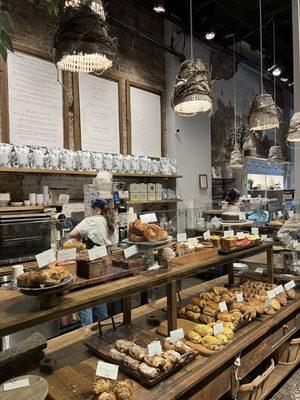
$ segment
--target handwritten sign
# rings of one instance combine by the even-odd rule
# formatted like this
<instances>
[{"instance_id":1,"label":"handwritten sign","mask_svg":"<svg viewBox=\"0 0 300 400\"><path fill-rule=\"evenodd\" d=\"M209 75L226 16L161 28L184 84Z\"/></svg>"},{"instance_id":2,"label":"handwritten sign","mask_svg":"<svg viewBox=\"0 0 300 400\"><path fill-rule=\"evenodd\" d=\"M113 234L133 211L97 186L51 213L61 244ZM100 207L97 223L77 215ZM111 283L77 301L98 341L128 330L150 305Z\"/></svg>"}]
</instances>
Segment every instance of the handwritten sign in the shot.
<instances>
[{"instance_id":1,"label":"handwritten sign","mask_svg":"<svg viewBox=\"0 0 300 400\"><path fill-rule=\"evenodd\" d=\"M261 240L264 242L266 242L268 239L267 235L261 235Z\"/></svg>"},{"instance_id":2,"label":"handwritten sign","mask_svg":"<svg viewBox=\"0 0 300 400\"><path fill-rule=\"evenodd\" d=\"M244 212L239 212L239 220L241 221L245 221L246 219L246 213Z\"/></svg>"},{"instance_id":3,"label":"handwritten sign","mask_svg":"<svg viewBox=\"0 0 300 400\"><path fill-rule=\"evenodd\" d=\"M160 341L154 341L147 345L148 348L149 356L152 357L162 352L162 348L161 343Z\"/></svg>"},{"instance_id":4,"label":"handwritten sign","mask_svg":"<svg viewBox=\"0 0 300 400\"><path fill-rule=\"evenodd\" d=\"M107 250L106 246L94 246L92 249L88 250L88 253L90 261L92 261L101 258L105 256L107 256Z\"/></svg>"},{"instance_id":5,"label":"handwritten sign","mask_svg":"<svg viewBox=\"0 0 300 400\"><path fill-rule=\"evenodd\" d=\"M285 284L284 287L287 292L289 290L296 286L294 280L291 280L291 281Z\"/></svg>"},{"instance_id":6,"label":"handwritten sign","mask_svg":"<svg viewBox=\"0 0 300 400\"><path fill-rule=\"evenodd\" d=\"M238 303L239 302L243 302L244 298L243 300L243 293L237 293L236 298Z\"/></svg>"},{"instance_id":7,"label":"handwritten sign","mask_svg":"<svg viewBox=\"0 0 300 400\"><path fill-rule=\"evenodd\" d=\"M252 227L251 231L253 235L258 235L259 233L259 228L253 227Z\"/></svg>"},{"instance_id":8,"label":"handwritten sign","mask_svg":"<svg viewBox=\"0 0 300 400\"><path fill-rule=\"evenodd\" d=\"M118 376L119 366L114 364L108 363L101 361L99 361L97 365L96 374L98 376L109 379L116 380L117 380Z\"/></svg>"},{"instance_id":9,"label":"handwritten sign","mask_svg":"<svg viewBox=\"0 0 300 400\"><path fill-rule=\"evenodd\" d=\"M219 303L219 308L221 312L224 312L228 310L227 306L225 301Z\"/></svg>"},{"instance_id":10,"label":"handwritten sign","mask_svg":"<svg viewBox=\"0 0 300 400\"><path fill-rule=\"evenodd\" d=\"M275 291L274 290L271 290L267 291L267 293L268 299L272 299L276 297Z\"/></svg>"},{"instance_id":11,"label":"handwritten sign","mask_svg":"<svg viewBox=\"0 0 300 400\"><path fill-rule=\"evenodd\" d=\"M52 249L49 249L49 250L42 252L35 256L38 264L39 268L42 268L46 266L55 261L56 261L56 258L54 253Z\"/></svg>"},{"instance_id":12,"label":"handwritten sign","mask_svg":"<svg viewBox=\"0 0 300 400\"><path fill-rule=\"evenodd\" d=\"M146 214L140 215L140 219L142 223L146 223L157 222L157 217L155 213L150 213Z\"/></svg>"},{"instance_id":13,"label":"handwritten sign","mask_svg":"<svg viewBox=\"0 0 300 400\"><path fill-rule=\"evenodd\" d=\"M189 247L194 247L198 245L198 240L195 236L194 238L188 238L188 243Z\"/></svg>"},{"instance_id":14,"label":"handwritten sign","mask_svg":"<svg viewBox=\"0 0 300 400\"><path fill-rule=\"evenodd\" d=\"M138 253L138 250L136 245L134 245L129 247L125 249L124 250L124 256L126 259Z\"/></svg>"},{"instance_id":15,"label":"handwritten sign","mask_svg":"<svg viewBox=\"0 0 300 400\"><path fill-rule=\"evenodd\" d=\"M13 381L4 383L3 386L3 391L7 391L24 387L30 386L29 379L27 378L23 379L15 380Z\"/></svg>"},{"instance_id":16,"label":"handwritten sign","mask_svg":"<svg viewBox=\"0 0 300 400\"><path fill-rule=\"evenodd\" d=\"M170 331L170 337L174 340L179 340L184 338L184 332L183 328L181 328L176 330Z\"/></svg>"},{"instance_id":17,"label":"handwritten sign","mask_svg":"<svg viewBox=\"0 0 300 400\"><path fill-rule=\"evenodd\" d=\"M59 262L71 260L75 260L76 258L76 248L72 248L72 249L59 250L57 256L58 263Z\"/></svg>"},{"instance_id":18,"label":"handwritten sign","mask_svg":"<svg viewBox=\"0 0 300 400\"><path fill-rule=\"evenodd\" d=\"M178 234L177 235L177 242L182 242L187 240L187 234L185 233L180 233Z\"/></svg>"},{"instance_id":19,"label":"handwritten sign","mask_svg":"<svg viewBox=\"0 0 300 400\"><path fill-rule=\"evenodd\" d=\"M213 328L214 336L216 336L224 331L224 327L222 323L218 323L214 325Z\"/></svg>"},{"instance_id":20,"label":"handwritten sign","mask_svg":"<svg viewBox=\"0 0 300 400\"><path fill-rule=\"evenodd\" d=\"M224 231L224 238L234 237L234 231L232 230L226 230L228 231Z\"/></svg>"},{"instance_id":21,"label":"handwritten sign","mask_svg":"<svg viewBox=\"0 0 300 400\"><path fill-rule=\"evenodd\" d=\"M209 240L211 236L209 229L208 231L204 232L203 236L204 240Z\"/></svg>"},{"instance_id":22,"label":"handwritten sign","mask_svg":"<svg viewBox=\"0 0 300 400\"><path fill-rule=\"evenodd\" d=\"M277 286L274 290L275 294L277 295L283 292L284 292L284 290L283 285L281 285Z\"/></svg>"},{"instance_id":23,"label":"handwritten sign","mask_svg":"<svg viewBox=\"0 0 300 400\"><path fill-rule=\"evenodd\" d=\"M244 232L237 232L237 234L236 235L239 240L243 240L245 237L245 236Z\"/></svg>"}]
</instances>

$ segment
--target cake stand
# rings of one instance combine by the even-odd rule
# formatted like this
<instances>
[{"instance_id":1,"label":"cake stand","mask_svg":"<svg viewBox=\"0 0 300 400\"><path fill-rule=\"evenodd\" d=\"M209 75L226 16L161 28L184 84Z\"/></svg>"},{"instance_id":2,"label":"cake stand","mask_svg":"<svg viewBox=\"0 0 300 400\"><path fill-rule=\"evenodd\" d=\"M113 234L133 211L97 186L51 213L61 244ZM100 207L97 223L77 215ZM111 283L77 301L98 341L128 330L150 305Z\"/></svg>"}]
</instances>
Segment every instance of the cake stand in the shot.
<instances>
[{"instance_id":1,"label":"cake stand","mask_svg":"<svg viewBox=\"0 0 300 400\"><path fill-rule=\"evenodd\" d=\"M154 250L167 246L169 242L173 240L172 236L168 236L168 239L163 240L155 242L138 242L130 241L128 238L123 240L124 243L133 245L137 245L139 250L144 253L144 263L147 268L148 269L155 264L154 254Z\"/></svg>"},{"instance_id":2,"label":"cake stand","mask_svg":"<svg viewBox=\"0 0 300 400\"><path fill-rule=\"evenodd\" d=\"M72 275L69 274L60 284L54 286L48 287L31 288L25 287L15 286L20 292L26 295L33 296L40 296L40 305L42 309L46 309L51 308L55 306L59 303L59 295L66 290L67 290L73 286L74 282Z\"/></svg>"}]
</instances>

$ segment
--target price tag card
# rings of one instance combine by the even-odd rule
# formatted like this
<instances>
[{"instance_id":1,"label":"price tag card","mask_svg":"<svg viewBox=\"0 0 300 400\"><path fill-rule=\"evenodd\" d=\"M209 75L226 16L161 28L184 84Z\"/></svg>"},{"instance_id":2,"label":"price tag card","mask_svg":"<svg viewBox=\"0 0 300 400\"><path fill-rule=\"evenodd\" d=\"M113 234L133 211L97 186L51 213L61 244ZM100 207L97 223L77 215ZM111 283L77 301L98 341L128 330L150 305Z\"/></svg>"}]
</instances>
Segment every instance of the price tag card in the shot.
<instances>
[{"instance_id":1,"label":"price tag card","mask_svg":"<svg viewBox=\"0 0 300 400\"><path fill-rule=\"evenodd\" d=\"M219 308L221 312L224 312L228 310L227 306L225 301L219 303Z\"/></svg>"},{"instance_id":2,"label":"price tag card","mask_svg":"<svg viewBox=\"0 0 300 400\"><path fill-rule=\"evenodd\" d=\"M259 228L253 227L252 227L251 231L253 235L258 235L259 233Z\"/></svg>"},{"instance_id":3,"label":"price tag card","mask_svg":"<svg viewBox=\"0 0 300 400\"><path fill-rule=\"evenodd\" d=\"M246 219L246 213L244 212L239 212L239 220L241 221L245 221Z\"/></svg>"},{"instance_id":4,"label":"price tag card","mask_svg":"<svg viewBox=\"0 0 300 400\"><path fill-rule=\"evenodd\" d=\"M293 280L289 282L284 285L285 290L287 291L295 287L296 286L294 280Z\"/></svg>"},{"instance_id":5,"label":"price tag card","mask_svg":"<svg viewBox=\"0 0 300 400\"><path fill-rule=\"evenodd\" d=\"M170 331L170 337L174 340L179 340L184 338L184 332L183 328L181 328L176 330Z\"/></svg>"},{"instance_id":6,"label":"price tag card","mask_svg":"<svg viewBox=\"0 0 300 400\"><path fill-rule=\"evenodd\" d=\"M188 238L188 244L190 247L194 247L198 245L198 240L195 236L195 238Z\"/></svg>"},{"instance_id":7,"label":"price tag card","mask_svg":"<svg viewBox=\"0 0 300 400\"><path fill-rule=\"evenodd\" d=\"M117 380L118 376L119 366L114 364L107 363L102 361L99 361L97 365L96 374L98 376L109 379L116 380Z\"/></svg>"},{"instance_id":8,"label":"price tag card","mask_svg":"<svg viewBox=\"0 0 300 400\"><path fill-rule=\"evenodd\" d=\"M65 205L69 203L70 195L64 194L60 194L58 200L58 204L63 205Z\"/></svg>"},{"instance_id":9,"label":"price tag card","mask_svg":"<svg viewBox=\"0 0 300 400\"><path fill-rule=\"evenodd\" d=\"M264 306L265 307L269 307L271 303L271 300L269 299L265 301Z\"/></svg>"},{"instance_id":10,"label":"price tag card","mask_svg":"<svg viewBox=\"0 0 300 400\"><path fill-rule=\"evenodd\" d=\"M288 214L289 218L294 218L294 211L289 211Z\"/></svg>"},{"instance_id":11,"label":"price tag card","mask_svg":"<svg viewBox=\"0 0 300 400\"><path fill-rule=\"evenodd\" d=\"M282 211L279 210L278 213L279 218L283 217L282 216Z\"/></svg>"},{"instance_id":12,"label":"price tag card","mask_svg":"<svg viewBox=\"0 0 300 400\"><path fill-rule=\"evenodd\" d=\"M236 298L238 303L239 302L243 302L244 298L243 300L243 293L237 293Z\"/></svg>"},{"instance_id":13,"label":"price tag card","mask_svg":"<svg viewBox=\"0 0 300 400\"><path fill-rule=\"evenodd\" d=\"M129 247L125 249L124 250L124 256L126 259L138 253L138 250L136 245L134 245Z\"/></svg>"},{"instance_id":14,"label":"price tag card","mask_svg":"<svg viewBox=\"0 0 300 400\"><path fill-rule=\"evenodd\" d=\"M245 236L244 232L237 232L237 234L236 235L239 240L243 240L245 237Z\"/></svg>"},{"instance_id":15,"label":"price tag card","mask_svg":"<svg viewBox=\"0 0 300 400\"><path fill-rule=\"evenodd\" d=\"M64 261L75 260L76 258L76 248L73 249L59 250L57 256L58 263L59 262Z\"/></svg>"},{"instance_id":16,"label":"price tag card","mask_svg":"<svg viewBox=\"0 0 300 400\"><path fill-rule=\"evenodd\" d=\"M255 272L258 273L263 274L264 273L264 269L260 267L259 267L255 269Z\"/></svg>"},{"instance_id":17,"label":"price tag card","mask_svg":"<svg viewBox=\"0 0 300 400\"><path fill-rule=\"evenodd\" d=\"M232 230L226 230L228 231L224 231L224 238L234 237L234 231Z\"/></svg>"},{"instance_id":18,"label":"price tag card","mask_svg":"<svg viewBox=\"0 0 300 400\"><path fill-rule=\"evenodd\" d=\"M39 268L42 268L46 266L55 261L56 261L56 258L54 253L52 249L47 250L35 256L38 264Z\"/></svg>"},{"instance_id":19,"label":"price tag card","mask_svg":"<svg viewBox=\"0 0 300 400\"><path fill-rule=\"evenodd\" d=\"M10 382L7 382L3 384L3 390L4 392L7 391L24 387L30 386L29 379L27 378L24 379L14 380Z\"/></svg>"},{"instance_id":20,"label":"price tag card","mask_svg":"<svg viewBox=\"0 0 300 400\"><path fill-rule=\"evenodd\" d=\"M224 327L222 323L218 323L213 326L213 331L215 336L223 332L224 331Z\"/></svg>"},{"instance_id":21,"label":"price tag card","mask_svg":"<svg viewBox=\"0 0 300 400\"><path fill-rule=\"evenodd\" d=\"M157 217L155 213L148 213L150 214L146 214L140 215L140 219L142 223L146 223L157 222Z\"/></svg>"},{"instance_id":22,"label":"price tag card","mask_svg":"<svg viewBox=\"0 0 300 400\"><path fill-rule=\"evenodd\" d=\"M204 232L203 236L204 240L209 240L211 235L209 230L205 232Z\"/></svg>"},{"instance_id":23,"label":"price tag card","mask_svg":"<svg viewBox=\"0 0 300 400\"><path fill-rule=\"evenodd\" d=\"M162 348L161 343L160 341L154 341L147 345L148 348L149 356L152 357L162 352Z\"/></svg>"},{"instance_id":24,"label":"price tag card","mask_svg":"<svg viewBox=\"0 0 300 400\"><path fill-rule=\"evenodd\" d=\"M275 298L276 295L274 290L269 290L271 291L267 291L267 293L268 299L272 299Z\"/></svg>"},{"instance_id":25,"label":"price tag card","mask_svg":"<svg viewBox=\"0 0 300 400\"><path fill-rule=\"evenodd\" d=\"M261 235L261 240L264 242L266 242L268 239L267 235Z\"/></svg>"},{"instance_id":26,"label":"price tag card","mask_svg":"<svg viewBox=\"0 0 300 400\"><path fill-rule=\"evenodd\" d=\"M92 261L98 259L102 257L107 256L107 250L106 246L94 246L92 249L88 250L88 253L90 261Z\"/></svg>"},{"instance_id":27,"label":"price tag card","mask_svg":"<svg viewBox=\"0 0 300 400\"><path fill-rule=\"evenodd\" d=\"M185 233L179 233L181 234L177 234L177 242L180 242L187 241L187 234Z\"/></svg>"},{"instance_id":28,"label":"price tag card","mask_svg":"<svg viewBox=\"0 0 300 400\"><path fill-rule=\"evenodd\" d=\"M281 285L277 286L274 290L275 294L277 295L283 292L284 290L283 285Z\"/></svg>"}]
</instances>

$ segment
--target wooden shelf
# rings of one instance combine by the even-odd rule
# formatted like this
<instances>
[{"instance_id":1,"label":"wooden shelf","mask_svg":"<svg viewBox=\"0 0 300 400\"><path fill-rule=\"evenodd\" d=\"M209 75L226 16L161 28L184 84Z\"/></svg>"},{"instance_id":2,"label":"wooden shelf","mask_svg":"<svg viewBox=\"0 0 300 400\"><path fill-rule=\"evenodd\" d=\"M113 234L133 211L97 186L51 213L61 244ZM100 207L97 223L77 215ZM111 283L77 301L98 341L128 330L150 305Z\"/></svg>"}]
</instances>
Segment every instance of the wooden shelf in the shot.
<instances>
[{"instance_id":1,"label":"wooden shelf","mask_svg":"<svg viewBox=\"0 0 300 400\"><path fill-rule=\"evenodd\" d=\"M5 207L0 207L0 212L6 212L23 211L40 211L45 210L43 209L48 207L46 206L20 206L18 207L9 206Z\"/></svg>"},{"instance_id":2,"label":"wooden shelf","mask_svg":"<svg viewBox=\"0 0 300 400\"><path fill-rule=\"evenodd\" d=\"M178 202L182 202L184 200L178 199L174 199L172 200L163 200L145 201L140 201L136 202L130 201L126 202L127 205L132 205L149 204L165 204Z\"/></svg>"},{"instance_id":3,"label":"wooden shelf","mask_svg":"<svg viewBox=\"0 0 300 400\"><path fill-rule=\"evenodd\" d=\"M50 174L55 175L59 174L64 175L90 176L96 176L98 172L96 171L83 171L63 170L41 169L22 168L12 167L11 168L7 167L0 167L0 173L18 173L41 174ZM128 173L113 173L113 177L134 178L154 178L173 179L182 178L182 175L153 174Z\"/></svg>"}]
</instances>

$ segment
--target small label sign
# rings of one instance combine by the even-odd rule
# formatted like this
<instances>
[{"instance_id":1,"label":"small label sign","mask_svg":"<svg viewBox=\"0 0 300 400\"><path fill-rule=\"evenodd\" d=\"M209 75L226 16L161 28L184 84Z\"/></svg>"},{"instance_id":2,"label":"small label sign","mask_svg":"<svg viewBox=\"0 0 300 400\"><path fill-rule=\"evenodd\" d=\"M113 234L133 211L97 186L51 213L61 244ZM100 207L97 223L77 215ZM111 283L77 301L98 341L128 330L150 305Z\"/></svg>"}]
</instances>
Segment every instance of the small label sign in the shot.
<instances>
[{"instance_id":1,"label":"small label sign","mask_svg":"<svg viewBox=\"0 0 300 400\"><path fill-rule=\"evenodd\" d=\"M57 256L58 263L59 262L73 260L77 259L76 258L76 248L73 249L59 250Z\"/></svg>"},{"instance_id":2,"label":"small label sign","mask_svg":"<svg viewBox=\"0 0 300 400\"><path fill-rule=\"evenodd\" d=\"M124 256L126 259L138 253L138 250L136 245L134 245L129 247L125 249L124 250Z\"/></svg>"},{"instance_id":3,"label":"small label sign","mask_svg":"<svg viewBox=\"0 0 300 400\"><path fill-rule=\"evenodd\" d=\"M259 235L259 228L256 227L252 227L251 231L253 235Z\"/></svg>"},{"instance_id":4,"label":"small label sign","mask_svg":"<svg viewBox=\"0 0 300 400\"><path fill-rule=\"evenodd\" d=\"M294 211L289 211L288 214L289 218L294 218Z\"/></svg>"},{"instance_id":5,"label":"small label sign","mask_svg":"<svg viewBox=\"0 0 300 400\"><path fill-rule=\"evenodd\" d=\"M244 212L239 212L239 220L241 221L245 221L246 219L246 213Z\"/></svg>"},{"instance_id":6,"label":"small label sign","mask_svg":"<svg viewBox=\"0 0 300 400\"><path fill-rule=\"evenodd\" d=\"M276 297L275 291L273 290L269 290L271 291L267 291L267 293L268 299L272 299Z\"/></svg>"},{"instance_id":7,"label":"small label sign","mask_svg":"<svg viewBox=\"0 0 300 400\"><path fill-rule=\"evenodd\" d=\"M157 222L157 217L155 213L148 213L150 214L146 214L140 215L140 219L142 223L146 223Z\"/></svg>"},{"instance_id":8,"label":"small label sign","mask_svg":"<svg viewBox=\"0 0 300 400\"><path fill-rule=\"evenodd\" d=\"M147 345L148 348L149 356L152 357L162 352L162 348L161 343L160 341L154 341Z\"/></svg>"},{"instance_id":9,"label":"small label sign","mask_svg":"<svg viewBox=\"0 0 300 400\"><path fill-rule=\"evenodd\" d=\"M261 240L264 242L266 242L268 239L267 235L261 235Z\"/></svg>"},{"instance_id":10,"label":"small label sign","mask_svg":"<svg viewBox=\"0 0 300 400\"><path fill-rule=\"evenodd\" d=\"M279 218L283 217L282 216L282 211L279 210L278 213Z\"/></svg>"},{"instance_id":11,"label":"small label sign","mask_svg":"<svg viewBox=\"0 0 300 400\"><path fill-rule=\"evenodd\" d=\"M178 234L177 235L177 242L180 242L187 241L187 234L185 233L180 233Z\"/></svg>"},{"instance_id":12,"label":"small label sign","mask_svg":"<svg viewBox=\"0 0 300 400\"><path fill-rule=\"evenodd\" d=\"M37 255L36 254L36 258L39 268L42 268L46 266L55 261L56 261L56 258L54 253L52 249L50 249L48 250L43 252Z\"/></svg>"},{"instance_id":13,"label":"small label sign","mask_svg":"<svg viewBox=\"0 0 300 400\"><path fill-rule=\"evenodd\" d=\"M237 232L237 234L236 235L239 240L241 240L245 239L245 235L244 232Z\"/></svg>"},{"instance_id":14,"label":"small label sign","mask_svg":"<svg viewBox=\"0 0 300 400\"><path fill-rule=\"evenodd\" d=\"M3 386L3 390L4 392L7 391L24 387L30 386L29 379L27 378L24 379L16 380L9 382L4 383Z\"/></svg>"},{"instance_id":15,"label":"small label sign","mask_svg":"<svg viewBox=\"0 0 300 400\"><path fill-rule=\"evenodd\" d=\"M216 336L224 331L224 327L222 323L218 323L214 325L213 328L214 336Z\"/></svg>"},{"instance_id":16,"label":"small label sign","mask_svg":"<svg viewBox=\"0 0 300 400\"><path fill-rule=\"evenodd\" d=\"M244 298L243 300L243 293L237 293L236 298L238 303L239 302L243 302Z\"/></svg>"},{"instance_id":17,"label":"small label sign","mask_svg":"<svg viewBox=\"0 0 300 400\"><path fill-rule=\"evenodd\" d=\"M198 240L195 236L194 238L188 238L188 246L190 247L194 247L198 245Z\"/></svg>"},{"instance_id":18,"label":"small label sign","mask_svg":"<svg viewBox=\"0 0 300 400\"><path fill-rule=\"evenodd\" d=\"M225 301L219 303L219 308L221 312L224 312L228 310L227 306Z\"/></svg>"},{"instance_id":19,"label":"small label sign","mask_svg":"<svg viewBox=\"0 0 300 400\"><path fill-rule=\"evenodd\" d=\"M266 308L270 306L271 302L271 300L269 299L265 301L264 306L265 308L266 306Z\"/></svg>"},{"instance_id":20,"label":"small label sign","mask_svg":"<svg viewBox=\"0 0 300 400\"><path fill-rule=\"evenodd\" d=\"M284 291L283 285L281 285L277 286L274 290L275 294L278 295Z\"/></svg>"},{"instance_id":21,"label":"small label sign","mask_svg":"<svg viewBox=\"0 0 300 400\"><path fill-rule=\"evenodd\" d=\"M211 236L209 229L208 231L204 232L203 236L204 240L209 240Z\"/></svg>"},{"instance_id":22,"label":"small label sign","mask_svg":"<svg viewBox=\"0 0 300 400\"><path fill-rule=\"evenodd\" d=\"M102 257L107 256L107 250L106 246L94 246L92 249L88 250L88 253L90 261L92 261L98 259Z\"/></svg>"},{"instance_id":23,"label":"small label sign","mask_svg":"<svg viewBox=\"0 0 300 400\"><path fill-rule=\"evenodd\" d=\"M264 269L260 267L259 267L255 269L255 272L258 273L263 274L264 273Z\"/></svg>"},{"instance_id":24,"label":"small label sign","mask_svg":"<svg viewBox=\"0 0 300 400\"><path fill-rule=\"evenodd\" d=\"M234 231L232 230L226 230L228 231L224 231L224 238L234 237Z\"/></svg>"},{"instance_id":25,"label":"small label sign","mask_svg":"<svg viewBox=\"0 0 300 400\"><path fill-rule=\"evenodd\" d=\"M170 331L170 337L174 340L179 340L184 338L184 332L183 328L181 328L176 330Z\"/></svg>"},{"instance_id":26,"label":"small label sign","mask_svg":"<svg viewBox=\"0 0 300 400\"><path fill-rule=\"evenodd\" d=\"M117 380L118 376L119 366L114 364L107 363L102 361L99 361L97 365L96 375L105 378L115 380Z\"/></svg>"},{"instance_id":27,"label":"small label sign","mask_svg":"<svg viewBox=\"0 0 300 400\"><path fill-rule=\"evenodd\" d=\"M287 291L295 287L296 286L294 280L291 280L291 281L285 284L284 287L286 291Z\"/></svg>"}]
</instances>

